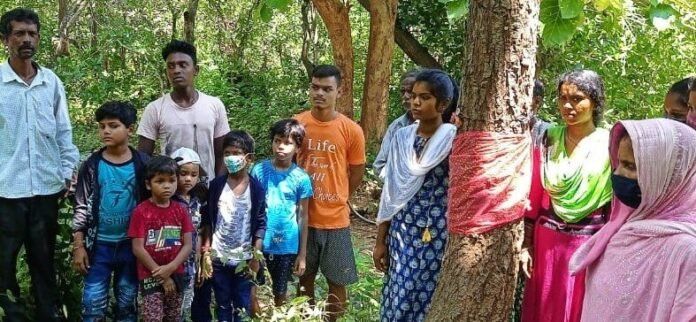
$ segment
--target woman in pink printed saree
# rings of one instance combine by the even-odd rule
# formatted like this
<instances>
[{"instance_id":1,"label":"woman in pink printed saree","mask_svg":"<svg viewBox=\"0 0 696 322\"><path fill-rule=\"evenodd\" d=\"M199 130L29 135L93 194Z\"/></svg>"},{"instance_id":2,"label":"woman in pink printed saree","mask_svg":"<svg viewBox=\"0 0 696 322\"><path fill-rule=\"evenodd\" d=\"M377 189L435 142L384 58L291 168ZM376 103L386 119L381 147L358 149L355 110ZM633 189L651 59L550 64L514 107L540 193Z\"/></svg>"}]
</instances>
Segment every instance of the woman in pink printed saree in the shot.
<instances>
[{"instance_id":1,"label":"woman in pink printed saree","mask_svg":"<svg viewBox=\"0 0 696 322\"><path fill-rule=\"evenodd\" d=\"M612 165L615 170L612 179L615 196L609 222L574 254L571 260L570 267L572 273L586 270L586 291L583 306L582 321L675 321L696 321L696 131L683 124L665 119L640 121L622 121L611 131L610 152Z\"/></svg>"}]
</instances>

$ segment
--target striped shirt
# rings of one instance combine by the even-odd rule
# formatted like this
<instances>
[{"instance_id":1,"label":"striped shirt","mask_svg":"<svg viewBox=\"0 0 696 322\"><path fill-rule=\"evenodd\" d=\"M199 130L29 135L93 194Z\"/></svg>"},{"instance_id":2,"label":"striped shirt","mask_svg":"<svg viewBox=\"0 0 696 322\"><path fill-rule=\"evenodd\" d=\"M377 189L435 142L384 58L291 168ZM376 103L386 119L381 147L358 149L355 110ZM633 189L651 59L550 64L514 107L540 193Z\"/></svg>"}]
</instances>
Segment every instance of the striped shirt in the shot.
<instances>
[{"instance_id":1,"label":"striped shirt","mask_svg":"<svg viewBox=\"0 0 696 322\"><path fill-rule=\"evenodd\" d=\"M0 66L0 198L25 198L34 196L55 194L65 188L65 179L70 179L79 158L78 149L72 144L72 130L69 118L65 92L62 82L51 70L35 65L37 73L31 84L26 84L14 71L7 62Z\"/></svg>"}]
</instances>

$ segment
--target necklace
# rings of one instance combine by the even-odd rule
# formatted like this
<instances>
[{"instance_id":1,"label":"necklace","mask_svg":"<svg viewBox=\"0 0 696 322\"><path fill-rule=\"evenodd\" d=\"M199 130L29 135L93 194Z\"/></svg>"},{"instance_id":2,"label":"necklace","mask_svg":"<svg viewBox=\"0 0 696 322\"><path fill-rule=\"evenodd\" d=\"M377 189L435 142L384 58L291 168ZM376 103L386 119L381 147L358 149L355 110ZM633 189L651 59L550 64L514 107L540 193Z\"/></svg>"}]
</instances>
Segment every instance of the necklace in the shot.
<instances>
[{"instance_id":1,"label":"necklace","mask_svg":"<svg viewBox=\"0 0 696 322\"><path fill-rule=\"evenodd\" d=\"M435 187L434 183L430 188L429 191L428 203L428 207L426 211L426 225L424 228L421 240L424 243L429 243L432 239L432 235L430 231L430 227L432 219L430 213L431 208L434 202L433 198ZM425 138L421 137L422 141L418 144L422 146L421 154L417 156L419 160L423 153L422 153L425 149L430 141L429 138Z\"/></svg>"},{"instance_id":2,"label":"necklace","mask_svg":"<svg viewBox=\"0 0 696 322\"><path fill-rule=\"evenodd\" d=\"M572 138L570 134L567 134L566 137L569 143L574 146L578 146L577 145L581 139L576 139Z\"/></svg>"}]
</instances>

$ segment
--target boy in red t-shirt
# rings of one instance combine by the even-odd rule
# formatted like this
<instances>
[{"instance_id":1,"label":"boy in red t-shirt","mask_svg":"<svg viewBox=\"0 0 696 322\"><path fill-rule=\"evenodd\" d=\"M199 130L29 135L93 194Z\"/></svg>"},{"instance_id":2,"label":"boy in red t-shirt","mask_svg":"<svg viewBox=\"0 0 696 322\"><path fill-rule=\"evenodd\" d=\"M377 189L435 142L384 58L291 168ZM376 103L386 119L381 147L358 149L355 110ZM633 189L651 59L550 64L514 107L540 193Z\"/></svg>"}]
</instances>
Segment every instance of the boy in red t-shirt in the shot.
<instances>
[{"instance_id":1,"label":"boy in red t-shirt","mask_svg":"<svg viewBox=\"0 0 696 322\"><path fill-rule=\"evenodd\" d=\"M177 189L177 163L172 159L165 156L159 156L150 160L146 168L146 188L152 192L152 197L138 205L132 213L128 232L128 236L132 238L132 243L133 252L138 261L138 277L140 281L140 291L142 298L142 317L144 321L179 321L181 317L182 290L181 279L184 272L183 264L191 252L193 225L186 209L178 203L169 201Z\"/></svg>"}]
</instances>

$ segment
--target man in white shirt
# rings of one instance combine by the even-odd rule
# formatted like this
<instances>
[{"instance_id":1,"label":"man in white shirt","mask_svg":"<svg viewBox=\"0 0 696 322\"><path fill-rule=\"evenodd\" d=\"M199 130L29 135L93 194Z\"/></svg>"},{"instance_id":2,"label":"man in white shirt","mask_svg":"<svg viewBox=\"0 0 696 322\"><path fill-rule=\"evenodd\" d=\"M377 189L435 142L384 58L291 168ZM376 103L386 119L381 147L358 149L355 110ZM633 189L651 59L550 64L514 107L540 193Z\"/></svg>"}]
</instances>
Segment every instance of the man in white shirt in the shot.
<instances>
[{"instance_id":1,"label":"man in white shirt","mask_svg":"<svg viewBox=\"0 0 696 322\"><path fill-rule=\"evenodd\" d=\"M24 246L31 276L33 297L36 301L36 321L57 321L56 275L53 262L58 225L59 198L64 195L79 157L78 151L72 142L72 130L68 114L67 101L63 85L59 78L50 70L37 64L33 59L39 44L40 21L38 15L30 9L18 8L7 12L0 19L0 33L4 44L8 50L9 61L0 65L0 165L0 258L0 307L4 313L3 321L25 321L26 316L17 301L20 297L16 276L17 258L20 248Z\"/></svg>"},{"instance_id":2,"label":"man in white shirt","mask_svg":"<svg viewBox=\"0 0 696 322\"><path fill-rule=\"evenodd\" d=\"M230 130L225 108L222 102L216 97L207 95L195 89L195 79L199 70L197 63L196 48L188 42L173 40L162 50L162 56L166 63L166 71L167 77L172 87L172 92L148 104L144 112L137 132L139 136L138 150L150 154L154 152L156 140L160 140L160 147L163 154L169 155L183 146L197 152L201 159L201 166L205 173L202 177L213 179L217 174L225 174L222 158L222 139Z\"/></svg>"}]
</instances>

